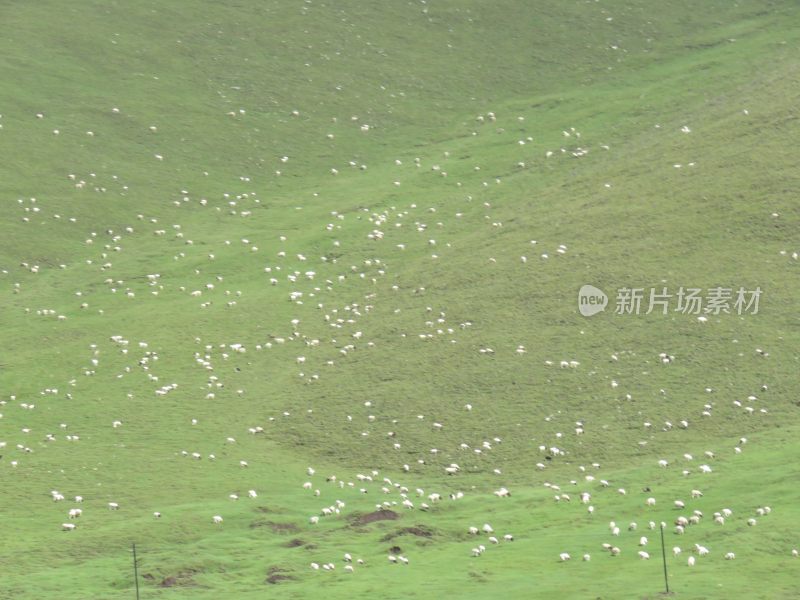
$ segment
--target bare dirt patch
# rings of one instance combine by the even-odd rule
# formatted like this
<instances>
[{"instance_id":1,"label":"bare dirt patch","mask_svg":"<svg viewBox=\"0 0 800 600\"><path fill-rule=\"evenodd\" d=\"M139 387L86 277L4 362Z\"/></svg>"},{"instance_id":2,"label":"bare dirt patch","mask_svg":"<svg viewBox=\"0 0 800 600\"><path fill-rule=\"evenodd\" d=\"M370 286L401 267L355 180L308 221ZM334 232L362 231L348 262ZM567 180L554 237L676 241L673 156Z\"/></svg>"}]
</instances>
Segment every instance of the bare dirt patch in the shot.
<instances>
[{"instance_id":1,"label":"bare dirt patch","mask_svg":"<svg viewBox=\"0 0 800 600\"><path fill-rule=\"evenodd\" d=\"M268 524L272 530L277 533L293 533L299 531L299 529L296 525L289 523L275 523L273 522Z\"/></svg>"},{"instance_id":2,"label":"bare dirt patch","mask_svg":"<svg viewBox=\"0 0 800 600\"><path fill-rule=\"evenodd\" d=\"M267 577L265 582L269 584L277 584L283 581L287 581L295 579L290 575L288 575L286 570L280 567L274 566L269 568L267 572Z\"/></svg>"},{"instance_id":3,"label":"bare dirt patch","mask_svg":"<svg viewBox=\"0 0 800 600\"><path fill-rule=\"evenodd\" d=\"M252 529L263 527L269 527L273 532L282 534L289 533L294 533L300 530L296 525L289 523L279 523L271 521L259 519L250 523L249 527Z\"/></svg>"},{"instance_id":4,"label":"bare dirt patch","mask_svg":"<svg viewBox=\"0 0 800 600\"><path fill-rule=\"evenodd\" d=\"M389 541L397 537L404 535L410 535L428 538L432 537L435 533L435 531L428 527L423 525L418 525L416 526L401 528L384 536L381 540L383 542Z\"/></svg>"},{"instance_id":5,"label":"bare dirt patch","mask_svg":"<svg viewBox=\"0 0 800 600\"><path fill-rule=\"evenodd\" d=\"M196 585L193 579L194 575L199 572L197 569L185 569L172 576L169 576L163 579L159 585L166 588L173 587L187 587Z\"/></svg>"},{"instance_id":6,"label":"bare dirt patch","mask_svg":"<svg viewBox=\"0 0 800 600\"><path fill-rule=\"evenodd\" d=\"M387 520L395 520L401 517L399 514L393 511L386 509L382 509L374 512L354 515L351 519L351 524L356 526L363 525L378 521Z\"/></svg>"}]
</instances>

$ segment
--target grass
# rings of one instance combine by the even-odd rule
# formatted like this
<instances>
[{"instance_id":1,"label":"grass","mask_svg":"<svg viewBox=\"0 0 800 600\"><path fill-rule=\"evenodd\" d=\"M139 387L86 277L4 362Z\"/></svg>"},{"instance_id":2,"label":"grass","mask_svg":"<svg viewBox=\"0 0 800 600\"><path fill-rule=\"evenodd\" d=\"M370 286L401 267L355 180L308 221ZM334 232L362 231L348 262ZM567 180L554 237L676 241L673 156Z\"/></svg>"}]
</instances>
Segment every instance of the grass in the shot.
<instances>
[{"instance_id":1,"label":"grass","mask_svg":"<svg viewBox=\"0 0 800 600\"><path fill-rule=\"evenodd\" d=\"M675 598L796 598L796 469L798 326L796 166L792 149L797 127L796 6L789 2L723 2L481 3L157 3L137 2L1 3L0 14L9 33L0 42L0 147L3 151L0 253L3 348L0 375L0 511L0 598L133 598L130 544L138 544L142 598L383 597L656 598L664 585L656 537L645 523L666 521L667 551L679 544L685 553L667 560ZM613 315L614 290L621 287L762 287L759 315L710 315L704 325L690 315ZM612 295L608 311L587 320L575 310L576 289L590 282ZM705 515L681 537L672 532L676 498ZM495 546L466 532L487 522L516 540ZM382 501L397 502L398 520L356 523ZM60 531L76 493L86 498L75 532ZM397 488L383 495L384 477L407 487L417 509L403 510ZM428 512L419 510L416 487L446 496ZM313 527L308 518L338 499L347 506ZM712 549L691 569L685 560L695 542ZM345 551L367 561L350 575L343 570ZM385 556L396 545L411 563L390 565ZM544 483L557 484L573 501L557 503ZM637 558L639 536L649 536L650 561ZM766 504L773 509L752 528L745 521ZM726 506L735 512L722 527L712 515ZM593 516L577 500L584 490L592 493ZM601 551L604 541L622 548L616 559ZM313 571L310 562L337 564L334 572ZM619 540L609 534L610 519L624 526ZM546 461L539 445L566 452ZM480 558L469 556L478 542L490 546ZM502 485L513 492L506 500L491 493ZM54 504L49 491L60 490L68 501ZM675 356L674 364L660 364L661 351ZM462 468L454 477L443 472L451 462ZM376 471L373 483L355 478Z\"/></svg>"}]
</instances>

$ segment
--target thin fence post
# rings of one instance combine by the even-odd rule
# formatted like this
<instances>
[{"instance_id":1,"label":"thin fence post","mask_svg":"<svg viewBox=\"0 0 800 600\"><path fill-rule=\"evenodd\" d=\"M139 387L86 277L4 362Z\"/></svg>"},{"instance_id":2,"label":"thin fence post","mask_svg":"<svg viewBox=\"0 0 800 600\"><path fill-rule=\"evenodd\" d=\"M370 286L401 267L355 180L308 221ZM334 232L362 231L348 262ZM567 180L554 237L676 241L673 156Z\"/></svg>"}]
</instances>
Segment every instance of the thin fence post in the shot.
<instances>
[{"instance_id":1,"label":"thin fence post","mask_svg":"<svg viewBox=\"0 0 800 600\"><path fill-rule=\"evenodd\" d=\"M667 568L665 547L664 536L664 526L662 522L660 530L661 534L661 539L662 557L664 573L665 587L666 593L669 594L669 589Z\"/></svg>"},{"instance_id":2,"label":"thin fence post","mask_svg":"<svg viewBox=\"0 0 800 600\"><path fill-rule=\"evenodd\" d=\"M136 596L136 600L140 600L139 586L138 579L138 568L135 543L132 544L133 556L133 561L134 573Z\"/></svg>"}]
</instances>

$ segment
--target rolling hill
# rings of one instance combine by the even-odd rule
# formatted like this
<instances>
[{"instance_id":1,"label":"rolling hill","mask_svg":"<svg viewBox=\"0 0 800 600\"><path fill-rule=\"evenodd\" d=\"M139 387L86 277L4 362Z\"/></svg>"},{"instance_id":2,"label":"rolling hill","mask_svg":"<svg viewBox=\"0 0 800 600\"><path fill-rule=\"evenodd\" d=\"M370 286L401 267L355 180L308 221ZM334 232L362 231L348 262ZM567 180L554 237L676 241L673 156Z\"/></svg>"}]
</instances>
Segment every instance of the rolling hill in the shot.
<instances>
[{"instance_id":1,"label":"rolling hill","mask_svg":"<svg viewBox=\"0 0 800 600\"><path fill-rule=\"evenodd\" d=\"M797 314L800 214L794 141L800 130L799 8L794 2L500 1L447 0L373 3L269 0L218 1L0 2L0 150L0 288L3 349L0 359L0 599L135 598L131 545L137 544L140 598L493 598L655 598L665 588L658 529L664 521L669 586L675 598L796 598L800 512L796 501L800 326ZM606 310L589 318L579 313L578 290L588 283L608 294ZM619 311L622 289L642 290L640 310ZM681 311L680 292L696 288L705 305ZM739 290L760 292L758 307L734 304ZM650 291L668 295L666 312L650 304ZM718 310L707 300L719 287L729 297ZM697 520L678 533L674 524L680 516ZM468 533L488 523L495 533Z\"/></svg>"}]
</instances>

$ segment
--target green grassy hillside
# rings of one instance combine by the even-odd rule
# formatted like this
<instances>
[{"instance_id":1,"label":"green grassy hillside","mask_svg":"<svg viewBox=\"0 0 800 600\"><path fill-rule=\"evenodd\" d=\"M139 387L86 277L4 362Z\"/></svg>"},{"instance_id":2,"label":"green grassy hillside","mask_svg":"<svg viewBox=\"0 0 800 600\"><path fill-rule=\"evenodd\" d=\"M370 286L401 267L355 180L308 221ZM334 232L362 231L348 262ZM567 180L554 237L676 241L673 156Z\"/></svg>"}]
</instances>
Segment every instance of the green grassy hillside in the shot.
<instances>
[{"instance_id":1,"label":"green grassy hillside","mask_svg":"<svg viewBox=\"0 0 800 600\"><path fill-rule=\"evenodd\" d=\"M705 2L350 2L42 2L0 2L0 152L0 332L0 599L135 598L130 547L137 543L141 598L495 598L655 598L664 588L658 524L664 521L670 587L677 598L796 598L800 513L796 501L800 325L797 315L800 214L794 141L799 133L798 6L787 1ZM757 313L683 314L672 296L669 313L614 314L618 288L762 290ZM578 312L577 291L588 283L610 295L607 310L588 319ZM703 516L678 535L673 522L696 511ZM491 523L499 544L468 529Z\"/></svg>"}]
</instances>

